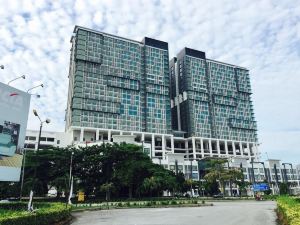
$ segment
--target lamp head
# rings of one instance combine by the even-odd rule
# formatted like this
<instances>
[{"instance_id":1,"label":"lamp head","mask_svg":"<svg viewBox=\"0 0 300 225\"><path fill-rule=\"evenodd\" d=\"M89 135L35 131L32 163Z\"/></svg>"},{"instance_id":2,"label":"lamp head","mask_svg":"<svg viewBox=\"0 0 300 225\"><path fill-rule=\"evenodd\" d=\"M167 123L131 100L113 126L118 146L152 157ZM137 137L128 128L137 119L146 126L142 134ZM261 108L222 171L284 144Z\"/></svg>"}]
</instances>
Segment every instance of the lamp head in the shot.
<instances>
[{"instance_id":1,"label":"lamp head","mask_svg":"<svg viewBox=\"0 0 300 225\"><path fill-rule=\"evenodd\" d=\"M25 79L27 77L24 75L22 75L21 78Z\"/></svg>"},{"instance_id":2,"label":"lamp head","mask_svg":"<svg viewBox=\"0 0 300 225\"><path fill-rule=\"evenodd\" d=\"M51 120L47 118L45 122L48 124L49 124Z\"/></svg>"},{"instance_id":3,"label":"lamp head","mask_svg":"<svg viewBox=\"0 0 300 225\"><path fill-rule=\"evenodd\" d=\"M3 69L4 69L4 65L1 65L0 68Z\"/></svg>"},{"instance_id":4,"label":"lamp head","mask_svg":"<svg viewBox=\"0 0 300 225\"><path fill-rule=\"evenodd\" d=\"M33 112L35 116L38 116L38 114L36 110L34 109L33 108Z\"/></svg>"},{"instance_id":5,"label":"lamp head","mask_svg":"<svg viewBox=\"0 0 300 225\"><path fill-rule=\"evenodd\" d=\"M43 89L44 85L43 84L40 85Z\"/></svg>"}]
</instances>

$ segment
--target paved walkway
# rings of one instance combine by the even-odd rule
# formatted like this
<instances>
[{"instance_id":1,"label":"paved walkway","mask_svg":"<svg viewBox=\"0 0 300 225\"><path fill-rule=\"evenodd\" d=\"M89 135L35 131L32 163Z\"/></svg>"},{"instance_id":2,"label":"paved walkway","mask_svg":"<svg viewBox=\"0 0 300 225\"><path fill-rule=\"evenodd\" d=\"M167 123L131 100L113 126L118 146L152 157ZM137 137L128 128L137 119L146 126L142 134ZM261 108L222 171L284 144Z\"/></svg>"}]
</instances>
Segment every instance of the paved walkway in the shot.
<instances>
[{"instance_id":1,"label":"paved walkway","mask_svg":"<svg viewBox=\"0 0 300 225\"><path fill-rule=\"evenodd\" d=\"M264 201L260 202L256 201L236 201L232 202L213 202L214 206L210 207L173 208L153 208L131 209L101 210L103 211L89 211L74 213L75 219L71 225L85 225L89 224L94 225L184 225L188 224L213 225L276 225L276 215L274 211L276 207L276 203L272 201Z\"/></svg>"}]
</instances>

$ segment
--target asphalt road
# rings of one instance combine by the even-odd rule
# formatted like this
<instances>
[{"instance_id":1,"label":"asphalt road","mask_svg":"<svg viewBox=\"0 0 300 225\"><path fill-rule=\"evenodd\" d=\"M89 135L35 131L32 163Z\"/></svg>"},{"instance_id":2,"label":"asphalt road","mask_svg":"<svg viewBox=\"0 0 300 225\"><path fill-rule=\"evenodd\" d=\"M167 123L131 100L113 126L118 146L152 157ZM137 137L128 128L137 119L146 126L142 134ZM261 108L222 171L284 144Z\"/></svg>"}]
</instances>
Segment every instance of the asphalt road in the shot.
<instances>
[{"instance_id":1,"label":"asphalt road","mask_svg":"<svg viewBox=\"0 0 300 225\"><path fill-rule=\"evenodd\" d=\"M275 202L269 201L257 202L259 201L237 201L233 202L213 202L214 206L210 207L169 208L153 208L131 209L120 209L96 211L89 211L74 213L72 214L75 218L71 225L153 225L183 225L190 224L197 225L195 224L204 225L276 225L276 215L274 210L276 206Z\"/></svg>"}]
</instances>

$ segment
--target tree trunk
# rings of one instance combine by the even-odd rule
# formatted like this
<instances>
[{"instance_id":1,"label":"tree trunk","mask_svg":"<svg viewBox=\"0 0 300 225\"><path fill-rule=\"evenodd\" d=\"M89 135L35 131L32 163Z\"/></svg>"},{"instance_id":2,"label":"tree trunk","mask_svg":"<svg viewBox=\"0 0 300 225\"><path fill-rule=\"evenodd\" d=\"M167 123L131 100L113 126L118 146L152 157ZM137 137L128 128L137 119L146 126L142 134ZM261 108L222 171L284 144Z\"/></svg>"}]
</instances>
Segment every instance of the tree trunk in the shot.
<instances>
[{"instance_id":1,"label":"tree trunk","mask_svg":"<svg viewBox=\"0 0 300 225\"><path fill-rule=\"evenodd\" d=\"M132 196L132 193L133 189L132 185L129 185L129 190L128 188L129 192L129 197L131 200Z\"/></svg>"},{"instance_id":2,"label":"tree trunk","mask_svg":"<svg viewBox=\"0 0 300 225\"><path fill-rule=\"evenodd\" d=\"M110 190L108 188L106 191L106 201L110 201Z\"/></svg>"}]
</instances>

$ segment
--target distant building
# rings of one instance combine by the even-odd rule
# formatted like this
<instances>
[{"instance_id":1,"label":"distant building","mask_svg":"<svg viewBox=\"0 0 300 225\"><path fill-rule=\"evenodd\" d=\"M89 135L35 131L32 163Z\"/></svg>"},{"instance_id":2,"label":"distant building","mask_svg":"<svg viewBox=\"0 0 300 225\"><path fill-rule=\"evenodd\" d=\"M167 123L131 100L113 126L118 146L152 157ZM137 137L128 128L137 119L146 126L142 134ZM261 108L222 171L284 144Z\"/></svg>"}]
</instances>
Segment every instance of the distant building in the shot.
<instances>
[{"instance_id":1,"label":"distant building","mask_svg":"<svg viewBox=\"0 0 300 225\"><path fill-rule=\"evenodd\" d=\"M69 139L70 135L64 132L58 132L42 131L40 143L40 149L44 149L50 147L66 147L71 144L72 140ZM39 131L37 130L26 130L26 135L25 139L24 148L30 150L37 150L38 148L38 143Z\"/></svg>"}]
</instances>

